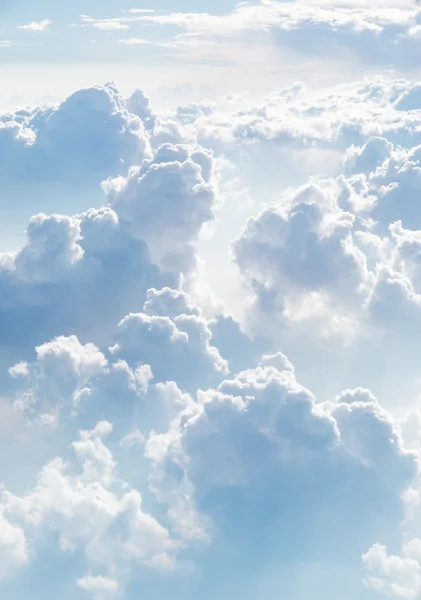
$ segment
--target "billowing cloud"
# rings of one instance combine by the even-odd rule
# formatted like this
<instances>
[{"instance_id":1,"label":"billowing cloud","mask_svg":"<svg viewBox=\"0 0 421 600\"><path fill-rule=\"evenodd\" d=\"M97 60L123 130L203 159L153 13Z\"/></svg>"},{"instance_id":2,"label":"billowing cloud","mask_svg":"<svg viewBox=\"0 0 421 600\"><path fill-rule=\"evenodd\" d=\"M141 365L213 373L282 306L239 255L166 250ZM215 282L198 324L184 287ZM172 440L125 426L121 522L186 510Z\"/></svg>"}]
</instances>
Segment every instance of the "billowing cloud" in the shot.
<instances>
[{"instance_id":1,"label":"billowing cloud","mask_svg":"<svg viewBox=\"0 0 421 600\"><path fill-rule=\"evenodd\" d=\"M0 580L8 576L12 575L14 570L22 566L27 562L29 555L28 546L24 531L21 527L8 521L2 511L0 514L0 547L3 558L0 568Z\"/></svg>"},{"instance_id":2,"label":"billowing cloud","mask_svg":"<svg viewBox=\"0 0 421 600\"><path fill-rule=\"evenodd\" d=\"M29 348L57 335L77 334L85 341L106 341L121 319L131 312L136 313L142 308L147 290L154 287L159 289L164 285L177 286L187 282L196 269L195 243L203 225L213 218L213 208L216 198L216 189L211 180L213 166L211 153L182 146L163 145L157 150L153 157L130 170L128 176L107 181L105 185L111 205L73 216L40 214L32 218L27 229L27 243L17 253L2 254L0 272L2 295L0 303L0 320L4 325L4 346L11 348ZM17 332L12 319L22 319L17 315L24 315L25 324Z\"/></svg>"},{"instance_id":3,"label":"billowing cloud","mask_svg":"<svg viewBox=\"0 0 421 600\"><path fill-rule=\"evenodd\" d=\"M215 189L211 180L213 167L212 154L201 149L191 151L187 146L164 144L156 152L153 159L145 162L138 168L131 169L127 178L119 178L107 181L103 184L109 199L110 205L119 215L133 237L147 242L153 259L159 264L173 268L179 262L192 261L190 242L197 239L203 225L214 218L212 210L215 200Z\"/></svg>"},{"instance_id":4,"label":"billowing cloud","mask_svg":"<svg viewBox=\"0 0 421 600\"><path fill-rule=\"evenodd\" d=\"M171 413L166 397L176 384L184 391L194 392L199 387L206 387L219 383L228 372L228 363L212 345L212 334L207 321L198 307L193 304L187 294L166 288L160 291L152 289L147 292L144 312L128 314L116 328L113 346L102 351L92 343L82 344L76 336L60 336L36 348L36 360L32 362L20 362L10 368L9 373L15 384L14 408L18 411L23 411L31 419L56 426L61 415L66 419L71 415L78 415L82 422L98 417L124 420L130 418L144 420L139 425L144 433L148 433L147 425L157 428L157 422L145 421L151 403L165 408L160 419L167 423L167 413ZM188 400L181 395L179 405L183 406Z\"/></svg>"},{"instance_id":5,"label":"billowing cloud","mask_svg":"<svg viewBox=\"0 0 421 600\"><path fill-rule=\"evenodd\" d=\"M46 107L34 109L24 109L8 114L2 115L0 129L0 142L3 158L0 164L3 176L14 180L19 177L37 182L44 180L54 181L67 179L74 180L77 187L79 179L97 182L111 174L119 174L123 168L136 164L144 157L148 150L148 143L141 120L126 109L126 101L113 84L78 90L56 107Z\"/></svg>"},{"instance_id":6,"label":"billowing cloud","mask_svg":"<svg viewBox=\"0 0 421 600\"><path fill-rule=\"evenodd\" d=\"M352 305L363 301L370 280L365 256L354 243L351 235L354 225L355 215L341 209L333 195L312 184L296 191L292 197L286 196L279 205L268 206L258 217L249 220L243 234L234 244L234 257L242 273L256 293L260 302L264 302L264 294L271 294L275 309L290 322L322 318L326 330L352 326Z\"/></svg>"},{"instance_id":7,"label":"billowing cloud","mask_svg":"<svg viewBox=\"0 0 421 600\"><path fill-rule=\"evenodd\" d=\"M174 422L167 434L152 434L147 442L147 453L154 466L151 476L151 485L159 500L168 506L177 528L187 537L207 535L212 539L208 563L221 565L235 556L254 572L271 565L281 567L284 562L304 565L315 560L356 566L367 541L381 531L385 535L392 523L399 524L405 507L400 497L411 483L417 471L415 455L404 449L398 427L370 393L348 391L334 402L318 403L312 394L296 381L292 365L283 355L265 356L258 368L245 371L222 383L218 389L199 393L197 404L188 406Z\"/></svg>"},{"instance_id":8,"label":"billowing cloud","mask_svg":"<svg viewBox=\"0 0 421 600\"><path fill-rule=\"evenodd\" d=\"M421 567L420 563L421 551L420 539L414 539L405 543L402 552L402 556L392 555L388 554L386 546L379 544L374 544L362 557L363 563L367 573L365 581L366 585L375 591L388 597L405 598L410 600L418 597L421 589Z\"/></svg>"},{"instance_id":9,"label":"billowing cloud","mask_svg":"<svg viewBox=\"0 0 421 600\"><path fill-rule=\"evenodd\" d=\"M165 556L169 559L178 544L170 538L169 531L142 508L142 498L140 493L119 481L115 472L116 465L111 453L104 443L104 438L112 433L112 425L106 421L98 423L91 431L81 431L77 440L72 444L73 454L73 465L57 458L48 463L37 475L34 487L20 497L5 490L2 495L2 509L21 523L31 537L36 535L40 528L50 529L56 533L61 551L70 553L80 548L86 556L87 563L92 567L105 569L107 573L122 572L130 566L139 568ZM118 583L111 577L95 577L85 576L78 580L78 585L99 597L106 592L118 591ZM17 528L15 536L19 540Z\"/></svg>"},{"instance_id":10,"label":"billowing cloud","mask_svg":"<svg viewBox=\"0 0 421 600\"><path fill-rule=\"evenodd\" d=\"M5 556L0 571L7 597L18 598L25 576L41 594L52 556L66 563L66 591L58 572L56 596L104 600L121 597L228 598L337 598L336 582L340 579L343 599L370 598L377 592L415 600L421 590L418 520L420 420L407 415L419 393L419 339L421 334L420 87L417 81L376 79L328 90L311 90L301 81L256 100L244 94L159 111L140 89L125 98L112 83L77 91L59 105L19 110L0 116L0 172L7 190L19 180L39 191L52 182L73 198L77 181L85 208L62 209L59 196L54 214L37 213L37 195L22 247L0 254L0 411L1 433L0 549ZM175 26L184 30L170 50L236 40L234 44L294 50L303 59L317 51L351 55L353 63L369 52L372 63L389 64L394 49L397 64L418 47L419 8L404 2L267 2L239 5L227 16L134 10L120 13L119 19L82 17L83 24L110 31L143 22Z\"/></svg>"}]
</instances>

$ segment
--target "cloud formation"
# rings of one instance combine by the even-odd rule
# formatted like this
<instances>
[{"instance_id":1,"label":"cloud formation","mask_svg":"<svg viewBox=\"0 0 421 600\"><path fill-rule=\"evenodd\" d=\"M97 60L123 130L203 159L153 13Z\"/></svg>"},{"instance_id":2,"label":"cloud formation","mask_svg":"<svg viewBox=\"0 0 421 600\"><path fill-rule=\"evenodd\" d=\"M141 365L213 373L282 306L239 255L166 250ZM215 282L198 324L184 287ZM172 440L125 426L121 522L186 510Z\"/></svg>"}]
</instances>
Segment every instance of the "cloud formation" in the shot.
<instances>
[{"instance_id":1,"label":"cloud formation","mask_svg":"<svg viewBox=\"0 0 421 600\"><path fill-rule=\"evenodd\" d=\"M52 23L49 19L45 19L39 22L32 22L28 24L18 26L18 29L20 29L28 31L40 32L44 31L49 28L52 24Z\"/></svg>"},{"instance_id":2,"label":"cloud formation","mask_svg":"<svg viewBox=\"0 0 421 600\"><path fill-rule=\"evenodd\" d=\"M126 109L126 101L113 84L109 84L77 91L56 107L27 108L2 115L0 119L0 143L3 149L0 166L2 175L7 181L16 183L16 178L24 178L35 183L43 180L52 181L74 179L99 183L104 178L112 174L119 174L124 164L128 167L141 161L148 152L148 143L141 120Z\"/></svg>"},{"instance_id":3,"label":"cloud formation","mask_svg":"<svg viewBox=\"0 0 421 600\"><path fill-rule=\"evenodd\" d=\"M19 458L28 447L31 455L10 465L0 451L3 484L0 496L0 544L6 557L0 568L0 579L18 594L18 572L31 578L50 553L69 564L70 597L103 600L122 595L156 597L194 598L201 589L206 600L236 596L276 598L286 585L291 600L309 596L302 584L323 586L327 600L337 597L331 573L353 582L343 597L372 598L375 591L415 600L421 589L417 511L419 499L419 420L412 419L413 439L407 433L410 407L418 393L421 277L419 84L414 81L377 79L329 90L310 91L301 82L255 101L245 95L177 107L167 115L156 109L142 90L126 98L111 84L78 91L58 106L22 110L0 117L1 170L6 180L24 176L27 182L54 179L63 187L73 176L102 185L102 205L77 211L34 214L27 227L24 246L0 255L0 421ZM324 32L329 16L341 35L381 38L402 13L418 18L416 7L304 3L301 15L291 3L260 3L255 17L271 15L270 33L300 31L310 22ZM210 279L228 269L230 247L234 266L228 273L239 287L238 302L220 285L222 298L214 298ZM174 14L130 12L122 17L169 23ZM179 26L207 29L208 15L191 16ZM234 14L248 15L257 7L243 5ZM212 234L226 245L211 244Z\"/></svg>"}]
</instances>

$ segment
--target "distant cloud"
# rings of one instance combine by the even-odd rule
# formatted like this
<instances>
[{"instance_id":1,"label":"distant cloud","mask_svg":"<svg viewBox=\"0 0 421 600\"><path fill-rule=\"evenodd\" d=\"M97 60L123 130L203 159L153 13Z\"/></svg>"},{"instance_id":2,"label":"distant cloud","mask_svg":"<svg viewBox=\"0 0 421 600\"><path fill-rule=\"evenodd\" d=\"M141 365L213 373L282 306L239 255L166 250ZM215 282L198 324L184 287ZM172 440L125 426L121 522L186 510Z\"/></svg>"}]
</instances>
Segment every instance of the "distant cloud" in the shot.
<instances>
[{"instance_id":1,"label":"distant cloud","mask_svg":"<svg viewBox=\"0 0 421 600\"><path fill-rule=\"evenodd\" d=\"M153 9L141 9L133 8L135 9L130 9L126 12L138 14L147 13L153 13L156 11Z\"/></svg>"},{"instance_id":2,"label":"distant cloud","mask_svg":"<svg viewBox=\"0 0 421 600\"><path fill-rule=\"evenodd\" d=\"M92 24L92 26L102 30L106 30L110 31L115 30L125 30L129 29L129 26L120 22L117 20L109 20L107 21L100 21Z\"/></svg>"},{"instance_id":3,"label":"distant cloud","mask_svg":"<svg viewBox=\"0 0 421 600\"><path fill-rule=\"evenodd\" d=\"M119 585L118 582L112 579L101 576L89 575L77 580L77 585L84 590L92 593L94 598L100 600L106 596L108 597L117 593L119 589Z\"/></svg>"},{"instance_id":4,"label":"distant cloud","mask_svg":"<svg viewBox=\"0 0 421 600\"><path fill-rule=\"evenodd\" d=\"M45 19L39 22L33 22L24 25L18 26L18 29L21 29L31 31L39 31L39 32L47 30L52 23L49 19Z\"/></svg>"},{"instance_id":5,"label":"distant cloud","mask_svg":"<svg viewBox=\"0 0 421 600\"><path fill-rule=\"evenodd\" d=\"M123 38L125 39L120 39L119 42L120 44L129 45L154 45L154 42L151 41L143 38Z\"/></svg>"}]
</instances>

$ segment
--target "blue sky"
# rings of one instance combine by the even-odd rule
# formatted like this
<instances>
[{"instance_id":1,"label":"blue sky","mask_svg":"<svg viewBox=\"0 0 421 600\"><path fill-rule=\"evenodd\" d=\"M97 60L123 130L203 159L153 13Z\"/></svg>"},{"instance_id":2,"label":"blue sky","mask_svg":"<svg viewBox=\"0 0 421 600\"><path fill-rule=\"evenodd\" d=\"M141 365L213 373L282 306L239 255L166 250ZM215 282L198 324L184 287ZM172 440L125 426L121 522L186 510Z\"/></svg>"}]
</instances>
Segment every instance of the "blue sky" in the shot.
<instances>
[{"instance_id":1,"label":"blue sky","mask_svg":"<svg viewBox=\"0 0 421 600\"><path fill-rule=\"evenodd\" d=\"M419 344L421 333L421 78L421 6L410 0L251 0L247 2L192 0L122 5L115 0L64 3L0 2L0 333L0 596L12 600L162 600L301 599L324 600L419 600L421 596L421 399Z\"/></svg>"}]
</instances>

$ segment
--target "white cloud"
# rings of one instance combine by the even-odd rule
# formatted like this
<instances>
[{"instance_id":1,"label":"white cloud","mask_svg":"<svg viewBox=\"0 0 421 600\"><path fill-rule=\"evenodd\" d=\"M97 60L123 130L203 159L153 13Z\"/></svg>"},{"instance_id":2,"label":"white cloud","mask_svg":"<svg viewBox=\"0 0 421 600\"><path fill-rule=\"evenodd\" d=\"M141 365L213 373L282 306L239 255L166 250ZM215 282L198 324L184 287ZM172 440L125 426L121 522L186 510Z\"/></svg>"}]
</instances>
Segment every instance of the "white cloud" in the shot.
<instances>
[{"instance_id":1,"label":"white cloud","mask_svg":"<svg viewBox=\"0 0 421 600\"><path fill-rule=\"evenodd\" d=\"M80 187L89 182L97 184L111 173L118 175L131 165L140 162L149 151L148 143L141 120L126 110L126 101L113 84L107 84L77 91L56 107L42 107L34 109L25 109L14 114L7 113L0 118L0 142L8 158L0 166L7 183L16 185L18 178L25 177L37 183L45 181L56 181L68 177Z\"/></svg>"},{"instance_id":2,"label":"white cloud","mask_svg":"<svg viewBox=\"0 0 421 600\"><path fill-rule=\"evenodd\" d=\"M223 382L218 389L198 393L198 403L187 407L166 434L152 434L147 442L147 453L154 465L150 483L160 501L167 505L176 525L187 537L203 534L203 526L214 539L216 554L220 543L234 547L239 561L264 553L261 560L281 564L284 557L293 555L298 563L342 557L350 562L357 548L364 548L364 541L402 519L401 494L410 484L417 471L416 457L404 449L397 425L370 394L359 394L352 402L341 399L334 403L319 404L311 393L296 381L291 365L283 356L265 358L260 366Z\"/></svg>"},{"instance_id":3,"label":"white cloud","mask_svg":"<svg viewBox=\"0 0 421 600\"><path fill-rule=\"evenodd\" d=\"M39 22L33 22L24 25L18 26L18 29L21 29L29 31L41 32L47 30L52 24L52 23L49 19L45 19Z\"/></svg>"},{"instance_id":4,"label":"white cloud","mask_svg":"<svg viewBox=\"0 0 421 600\"><path fill-rule=\"evenodd\" d=\"M145 440L141 432L137 429L133 429L131 432L124 436L120 443L121 447L126 448L124 449L129 449L137 445L144 445Z\"/></svg>"},{"instance_id":5,"label":"white cloud","mask_svg":"<svg viewBox=\"0 0 421 600\"><path fill-rule=\"evenodd\" d=\"M158 45L154 42L143 38L124 38L119 40L120 45L121 44L130 46L135 45Z\"/></svg>"},{"instance_id":6,"label":"white cloud","mask_svg":"<svg viewBox=\"0 0 421 600\"><path fill-rule=\"evenodd\" d=\"M2 503L5 513L20 521L31 539L35 539L40 528L54 531L57 535L62 553L82 549L89 565L106 569L108 573L124 574L127 568L140 568L147 565L154 557L173 552L178 545L170 537L169 533L156 519L142 510L142 498L139 492L117 479L115 471L116 464L102 439L111 433L112 425L104 421L96 425L93 430L80 432L79 439L73 443L74 465L57 458L48 463L37 475L35 486L20 497L5 490L2 495ZM118 582L108 575L104 578L86 577L78 581L78 585L91 592L98 598L104 593L118 590ZM11 532L21 545L20 529Z\"/></svg>"},{"instance_id":7,"label":"white cloud","mask_svg":"<svg viewBox=\"0 0 421 600\"><path fill-rule=\"evenodd\" d=\"M369 275L364 254L354 245L351 235L355 218L353 214L340 209L334 196L313 184L297 190L290 196L286 195L278 206L269 206L255 219L250 219L243 234L234 244L234 257L242 273L261 301L266 294L271 294L275 312L277 306L282 317L293 323L320 318L327 333L337 329L343 334L342 326L353 329L352 304L361 303L369 285Z\"/></svg>"},{"instance_id":8,"label":"white cloud","mask_svg":"<svg viewBox=\"0 0 421 600\"><path fill-rule=\"evenodd\" d=\"M126 24L122 23L117 20L103 20L105 21L100 21L92 24L93 27L103 30L107 31L122 30L126 30L130 27Z\"/></svg>"},{"instance_id":9,"label":"white cloud","mask_svg":"<svg viewBox=\"0 0 421 600\"><path fill-rule=\"evenodd\" d=\"M375 591L388 596L410 600L414 600L419 597L421 589L420 540L414 539L404 544L402 552L403 556L389 555L386 546L379 544L375 544L370 548L368 552L362 555L362 560L367 574L365 580L366 585Z\"/></svg>"},{"instance_id":10,"label":"white cloud","mask_svg":"<svg viewBox=\"0 0 421 600\"><path fill-rule=\"evenodd\" d=\"M378 80L315 92L300 83L254 100L244 95L175 108L169 115L153 108L143 91L126 98L111 84L79 91L57 107L18 110L0 116L1 173L4 180L55 181L64 190L72 181L103 183L108 205L71 214L35 215L28 224L26 244L15 252L0 254L0 292L1 366L10 367L7 381L1 379L0 395L5 414L13 413L32 452L28 462L15 457L8 469L0 506L5 578L18 567L37 560L58 541L59 551L77 564L77 585L98 600L120 594L145 575L150 598L162 583L155 570L164 568L174 589L193 565L201 571L205 587L219 573L228 587L211 597L221 597L237 577L232 556L242 565L244 586L258 586L273 564L276 594L285 563L293 574L318 561L329 572L358 578L362 553L369 586L413 600L420 591L417 543L404 544L401 557L386 551L404 531L409 499L419 497L417 442L409 452L398 429L406 411L407 393L419 371L421 287L419 84L402 80ZM208 279L200 261L210 223L222 240L214 262L221 273L227 266L229 240L236 236L234 254L248 311L241 325L227 313L211 318L197 300ZM358 22L370 39L379 20L396 19L376 4L304 5L303 16L315 16L323 29L331 9L334 26L355 36ZM296 20L301 15L288 3L261 3L263 11L289 10ZM304 26L288 20L288 35ZM296 589L288 598L306 597ZM390 413L375 398L382 397Z\"/></svg>"},{"instance_id":11,"label":"white cloud","mask_svg":"<svg viewBox=\"0 0 421 600\"><path fill-rule=\"evenodd\" d=\"M233 57L239 63L244 62L244 53L249 52L251 46L254 50L254 55L265 48L280 48L279 57L287 50L289 60L298 63L300 55L306 57L317 55L332 63L338 60L346 63L398 65L401 69L416 68L412 57L419 49L417 45L419 41L416 35L420 8L412 2L345 2L325 3L283 1L279 2L240 3L230 13L219 15L205 12L143 13L130 13L118 20L127 23L136 22L175 26L185 30L185 34L173 40L174 47L180 46L186 49L187 55L193 57L199 45L203 56L215 56L228 60ZM250 60L256 59L250 51Z\"/></svg>"},{"instance_id":12,"label":"white cloud","mask_svg":"<svg viewBox=\"0 0 421 600\"><path fill-rule=\"evenodd\" d=\"M18 252L1 255L0 277L4 291L8 288L15 298L12 304L5 302L1 305L2 319L11 326L8 310L23 310L37 314L19 334L3 339L12 347L29 348L57 335L74 333L86 341L110 342L118 322L127 314L141 310L147 289L183 285L187 290L194 279L197 268L195 245L205 224L214 218L213 208L217 200L217 187L213 174L214 167L212 153L193 146L167 144L159 147L149 159L140 160L140 166L131 168L127 176L109 180L104 184L111 206L71 216L38 214L31 219L27 229L27 243ZM98 90L73 99L76 105L85 98L89 104L94 96L97 102L94 111L99 129L97 140L92 129L89 143L95 146L102 138L106 147L110 146L106 161L117 162L116 142L127 133L129 140L122 140L123 150L140 150L137 132L124 131L125 119L118 109L110 116L111 138L103 129L102 112L97 113L103 102L109 107L109 91ZM65 140L69 134L71 153L61 165L70 168L70 155L82 166L83 158L73 145L74 130L60 108L51 113L48 122L51 127L58 112L58 131L64 131L55 139ZM128 119L140 124L140 119L123 111ZM88 111L89 128L95 127ZM18 360L25 360L25 355L16 355ZM93 314L87 309L91 303ZM65 312L67 325L63 327Z\"/></svg>"},{"instance_id":13,"label":"white cloud","mask_svg":"<svg viewBox=\"0 0 421 600\"><path fill-rule=\"evenodd\" d=\"M116 580L97 575L88 575L76 581L78 586L93 595L94 600L101 600L114 596L119 590L119 585Z\"/></svg>"},{"instance_id":14,"label":"white cloud","mask_svg":"<svg viewBox=\"0 0 421 600\"><path fill-rule=\"evenodd\" d=\"M203 225L214 218L212 210L216 201L217 189L212 176L214 167L212 153L199 148L193 149L186 146L165 144L157 150L153 159L149 163L145 161L140 167L130 170L128 177L109 180L103 184L111 206L119 215L134 238L141 238L147 242L153 259L164 268L173 268L178 263L191 262L191 242L197 239L202 229Z\"/></svg>"},{"instance_id":15,"label":"white cloud","mask_svg":"<svg viewBox=\"0 0 421 600\"><path fill-rule=\"evenodd\" d=\"M142 435L148 433L148 424L156 429L159 421L168 424L173 410L172 405L179 408L190 402L186 395L174 398L172 382L176 382L182 390L195 391L198 387L218 384L228 372L228 364L212 344L212 334L206 319L186 294L165 288L161 292L154 289L147 291L144 312L128 314L116 329L113 347L102 352L92 343L83 344L74 336L61 336L36 348L35 362L19 363L8 369L15 386L14 409L24 412L31 421L49 416L54 419L53 425L57 425L60 419L66 420L70 415L82 423L91 415L122 421L130 417L143 416L142 431L135 429L123 439L121 446L129 446L142 441ZM80 449L84 443L91 448L92 442L86 439L80 442ZM153 401L156 408L157 414L147 405ZM171 382L165 387L158 382ZM160 410L163 414L156 418Z\"/></svg>"},{"instance_id":16,"label":"white cloud","mask_svg":"<svg viewBox=\"0 0 421 600\"><path fill-rule=\"evenodd\" d=\"M29 555L28 546L24 531L21 527L8 521L5 517L2 511L0 511L0 548L2 556L2 560L0 566L0 579L3 579L11 575L15 569L22 566L28 561Z\"/></svg>"}]
</instances>

